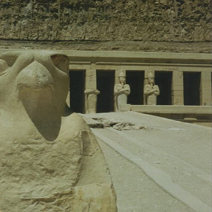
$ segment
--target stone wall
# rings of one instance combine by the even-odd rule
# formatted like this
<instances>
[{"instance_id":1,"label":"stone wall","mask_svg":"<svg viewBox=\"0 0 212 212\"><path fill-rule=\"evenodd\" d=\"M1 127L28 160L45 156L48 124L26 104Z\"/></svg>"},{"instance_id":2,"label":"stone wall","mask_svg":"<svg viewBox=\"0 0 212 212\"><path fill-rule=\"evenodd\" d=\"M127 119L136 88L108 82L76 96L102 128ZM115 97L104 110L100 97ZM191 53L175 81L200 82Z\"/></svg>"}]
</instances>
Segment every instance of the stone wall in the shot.
<instances>
[{"instance_id":1,"label":"stone wall","mask_svg":"<svg viewBox=\"0 0 212 212\"><path fill-rule=\"evenodd\" d=\"M212 21L211 7L212 3L211 0L85 0L21 0L1 0L0 5L0 39L37 40L60 40L83 41L148 41L171 42L169 41L183 42L212 41L212 29L211 25Z\"/></svg>"}]
</instances>

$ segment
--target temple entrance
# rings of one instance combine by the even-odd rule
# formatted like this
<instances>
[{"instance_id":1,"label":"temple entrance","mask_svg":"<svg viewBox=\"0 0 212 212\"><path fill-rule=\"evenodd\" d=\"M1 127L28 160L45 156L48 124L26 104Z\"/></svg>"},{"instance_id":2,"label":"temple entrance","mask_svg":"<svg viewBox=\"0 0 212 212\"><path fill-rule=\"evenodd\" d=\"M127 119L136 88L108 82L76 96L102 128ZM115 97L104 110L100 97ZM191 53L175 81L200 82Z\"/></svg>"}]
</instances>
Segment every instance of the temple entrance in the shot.
<instances>
[{"instance_id":1,"label":"temple entrance","mask_svg":"<svg viewBox=\"0 0 212 212\"><path fill-rule=\"evenodd\" d=\"M142 105L143 103L143 98L144 78L144 71L126 71L126 83L130 85L131 92L129 96L128 95L128 99L127 103L129 104L136 105Z\"/></svg>"},{"instance_id":2,"label":"temple entrance","mask_svg":"<svg viewBox=\"0 0 212 212\"><path fill-rule=\"evenodd\" d=\"M100 93L97 97L97 112L109 112L114 111L114 85L115 71L110 71L97 70L97 88L100 92Z\"/></svg>"},{"instance_id":3,"label":"temple entrance","mask_svg":"<svg viewBox=\"0 0 212 212\"><path fill-rule=\"evenodd\" d=\"M200 105L200 85L201 73L199 72L185 72L183 73L184 91L184 105Z\"/></svg>"},{"instance_id":4,"label":"temple entrance","mask_svg":"<svg viewBox=\"0 0 212 212\"><path fill-rule=\"evenodd\" d=\"M85 81L85 71L83 70L72 70L69 72L70 82L70 108L71 108L73 112L84 113L84 99Z\"/></svg>"},{"instance_id":5,"label":"temple entrance","mask_svg":"<svg viewBox=\"0 0 212 212\"><path fill-rule=\"evenodd\" d=\"M160 94L157 98L157 105L171 105L172 103L172 72L170 71L156 71L155 74L155 84L158 85L160 90Z\"/></svg>"}]
</instances>

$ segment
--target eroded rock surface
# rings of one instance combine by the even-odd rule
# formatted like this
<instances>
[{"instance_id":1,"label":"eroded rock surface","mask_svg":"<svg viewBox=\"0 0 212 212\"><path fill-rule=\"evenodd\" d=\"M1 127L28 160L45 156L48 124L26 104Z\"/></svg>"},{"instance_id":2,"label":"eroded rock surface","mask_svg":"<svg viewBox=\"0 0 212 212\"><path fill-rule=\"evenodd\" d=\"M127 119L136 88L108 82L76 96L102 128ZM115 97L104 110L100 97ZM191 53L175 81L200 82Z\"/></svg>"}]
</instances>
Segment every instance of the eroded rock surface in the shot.
<instances>
[{"instance_id":1,"label":"eroded rock surface","mask_svg":"<svg viewBox=\"0 0 212 212\"><path fill-rule=\"evenodd\" d=\"M13 211L22 212L28 212L37 211L44 212L48 211L61 212L74 212L91 211L116 212L116 197L105 160L96 139L83 119L78 114L71 114L65 106L65 101L68 90L68 58L64 55L42 51L34 52L31 51L26 53L17 52L1 55L0 60L0 156L0 211L7 212Z\"/></svg>"},{"instance_id":2,"label":"eroded rock surface","mask_svg":"<svg viewBox=\"0 0 212 212\"><path fill-rule=\"evenodd\" d=\"M175 0L171 1L165 0L145 0L141 1L135 0L96 0L92 1L74 0L35 0L22 1L18 0L2 0L0 4L1 11L0 16L0 38L5 39L38 40L73 40L71 41L82 40L111 41L118 40L131 41L135 40L152 41L183 41L181 42L192 41L196 42L203 41L211 41L211 22L212 18L211 9L211 0Z\"/></svg>"}]
</instances>

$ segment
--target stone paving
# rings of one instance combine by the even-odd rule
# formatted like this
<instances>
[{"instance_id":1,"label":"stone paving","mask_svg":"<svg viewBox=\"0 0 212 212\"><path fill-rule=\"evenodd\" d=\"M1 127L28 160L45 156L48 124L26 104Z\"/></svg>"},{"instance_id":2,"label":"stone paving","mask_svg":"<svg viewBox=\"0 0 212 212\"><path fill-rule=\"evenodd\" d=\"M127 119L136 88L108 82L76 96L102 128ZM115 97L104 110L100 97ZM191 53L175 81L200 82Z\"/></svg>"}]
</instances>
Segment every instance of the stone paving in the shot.
<instances>
[{"instance_id":1,"label":"stone paving","mask_svg":"<svg viewBox=\"0 0 212 212\"><path fill-rule=\"evenodd\" d=\"M192 211L203 212L210 212L212 204L212 192L211 185L212 181L211 174L211 129L208 127L199 126L158 117L131 112L125 112L123 113L112 113L83 115L91 127L92 125L92 130L98 139L109 166L112 178L117 195L117 204L120 212L127 212L131 211L135 212L146 211L150 212L157 211L170 211L174 212L183 211L188 212ZM124 126L123 129L113 127L117 125ZM128 128L126 128L126 123L130 123Z\"/></svg>"}]
</instances>

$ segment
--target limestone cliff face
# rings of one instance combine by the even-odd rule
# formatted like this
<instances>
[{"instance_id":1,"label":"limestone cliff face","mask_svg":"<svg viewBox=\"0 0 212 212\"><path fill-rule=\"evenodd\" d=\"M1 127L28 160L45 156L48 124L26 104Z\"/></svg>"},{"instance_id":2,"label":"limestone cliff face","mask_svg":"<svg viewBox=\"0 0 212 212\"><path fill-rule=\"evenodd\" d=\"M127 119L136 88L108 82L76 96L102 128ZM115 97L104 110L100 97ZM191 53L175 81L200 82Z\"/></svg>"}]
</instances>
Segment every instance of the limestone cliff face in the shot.
<instances>
[{"instance_id":1,"label":"limestone cliff face","mask_svg":"<svg viewBox=\"0 0 212 212\"><path fill-rule=\"evenodd\" d=\"M50 0L27 0L23 1L19 0L2 0L0 4L0 39L7 39L34 40L61 40L82 41L86 40L99 41L156 41L163 42L178 41L183 42L212 41L211 31L212 32L211 22L212 24L211 4L211 0L117 0Z\"/></svg>"}]
</instances>

